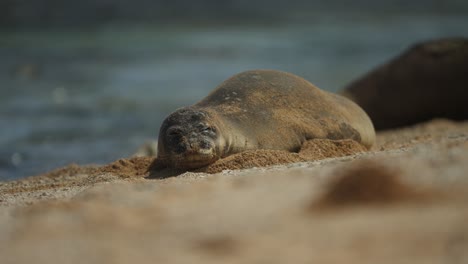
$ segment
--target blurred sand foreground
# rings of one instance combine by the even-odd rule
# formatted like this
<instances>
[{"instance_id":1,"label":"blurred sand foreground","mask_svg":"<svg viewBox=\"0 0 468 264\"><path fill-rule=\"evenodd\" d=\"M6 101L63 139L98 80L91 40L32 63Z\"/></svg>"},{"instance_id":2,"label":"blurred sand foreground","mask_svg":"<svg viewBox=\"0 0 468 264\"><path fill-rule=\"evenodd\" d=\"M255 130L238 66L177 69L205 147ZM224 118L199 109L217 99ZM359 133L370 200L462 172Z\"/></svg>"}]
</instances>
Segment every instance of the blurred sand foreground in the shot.
<instances>
[{"instance_id":1,"label":"blurred sand foreground","mask_svg":"<svg viewBox=\"0 0 468 264\"><path fill-rule=\"evenodd\" d=\"M299 162L307 153L295 154L299 161L271 153L250 153L251 166L287 163L282 165L235 170L225 170L216 174L200 173L185 173L176 177L147 179L146 171L152 158L123 159L102 167L85 167L71 166L43 175L16 181L0 183L0 263L426 263L468 263L468 122L455 122L444 120L434 121L407 128L378 133L377 144L370 152L351 151L350 155L342 157L336 151L320 156L320 160ZM218 171L239 163L242 157L233 157L227 167L219 164L211 172Z\"/></svg>"}]
</instances>

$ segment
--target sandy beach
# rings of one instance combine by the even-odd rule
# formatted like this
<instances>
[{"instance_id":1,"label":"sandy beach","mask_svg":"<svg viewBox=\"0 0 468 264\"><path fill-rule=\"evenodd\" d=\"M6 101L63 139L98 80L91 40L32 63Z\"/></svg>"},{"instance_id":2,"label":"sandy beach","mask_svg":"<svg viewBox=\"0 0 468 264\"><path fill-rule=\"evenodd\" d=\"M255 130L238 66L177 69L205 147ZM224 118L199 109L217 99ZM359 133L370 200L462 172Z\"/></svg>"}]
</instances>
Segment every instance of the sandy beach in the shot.
<instances>
[{"instance_id":1,"label":"sandy beach","mask_svg":"<svg viewBox=\"0 0 468 264\"><path fill-rule=\"evenodd\" d=\"M353 141L332 142L328 141L309 141L298 154L270 151L254 151L231 156L197 172L147 171L154 161L153 157L137 157L122 159L103 166L84 166L70 165L45 174L14 181L0 183L0 253L2 263L270 263L467 263L468 256L468 121L458 122L440 119L405 128L377 133L377 145L368 152Z\"/></svg>"},{"instance_id":2,"label":"sandy beach","mask_svg":"<svg viewBox=\"0 0 468 264\"><path fill-rule=\"evenodd\" d=\"M98 1L2 1L0 8L0 264L171 264L175 263L336 264L468 264L468 1L356 1L344 5L342 1L157 1L140 0Z\"/></svg>"}]
</instances>

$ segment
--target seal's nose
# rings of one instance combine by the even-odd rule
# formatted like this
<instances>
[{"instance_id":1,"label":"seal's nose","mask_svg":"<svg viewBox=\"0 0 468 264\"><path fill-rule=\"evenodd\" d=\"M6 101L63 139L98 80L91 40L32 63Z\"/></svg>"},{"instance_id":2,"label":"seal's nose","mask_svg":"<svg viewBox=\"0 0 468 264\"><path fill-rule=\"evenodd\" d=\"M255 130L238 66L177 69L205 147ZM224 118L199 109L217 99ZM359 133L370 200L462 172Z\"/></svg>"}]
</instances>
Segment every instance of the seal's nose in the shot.
<instances>
[{"instance_id":1,"label":"seal's nose","mask_svg":"<svg viewBox=\"0 0 468 264\"><path fill-rule=\"evenodd\" d=\"M199 148L206 149L210 149L212 147L212 143L211 145L210 142L206 140L202 140L199 145L201 147Z\"/></svg>"},{"instance_id":2,"label":"seal's nose","mask_svg":"<svg viewBox=\"0 0 468 264\"><path fill-rule=\"evenodd\" d=\"M194 141L190 141L189 146L192 150L197 150L195 151L201 150L205 150L211 148L212 146L209 141L205 140L192 140Z\"/></svg>"},{"instance_id":3,"label":"seal's nose","mask_svg":"<svg viewBox=\"0 0 468 264\"><path fill-rule=\"evenodd\" d=\"M190 140L189 140L188 144L187 149L192 152L198 152L200 148L200 144L198 140L194 139Z\"/></svg>"},{"instance_id":4,"label":"seal's nose","mask_svg":"<svg viewBox=\"0 0 468 264\"><path fill-rule=\"evenodd\" d=\"M175 150L176 153L181 154L183 153L192 154L197 152L199 148L198 146L199 145L194 142L188 142L184 141L186 142L180 142L177 146Z\"/></svg>"}]
</instances>

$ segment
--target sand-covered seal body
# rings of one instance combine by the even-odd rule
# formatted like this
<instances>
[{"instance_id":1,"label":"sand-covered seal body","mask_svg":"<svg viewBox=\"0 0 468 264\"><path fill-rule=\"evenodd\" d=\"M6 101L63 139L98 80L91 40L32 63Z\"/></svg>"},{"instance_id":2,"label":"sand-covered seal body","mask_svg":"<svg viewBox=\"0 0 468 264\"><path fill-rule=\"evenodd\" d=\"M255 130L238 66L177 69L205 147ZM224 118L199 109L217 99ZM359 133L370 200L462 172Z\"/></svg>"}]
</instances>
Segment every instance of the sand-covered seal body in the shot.
<instances>
[{"instance_id":1,"label":"sand-covered seal body","mask_svg":"<svg viewBox=\"0 0 468 264\"><path fill-rule=\"evenodd\" d=\"M250 149L264 149L298 151L306 140L315 138L338 139L353 139L370 148L376 139L372 123L364 111L354 103L345 98L319 89L301 77L285 72L270 70L254 70L240 73L228 79L220 85L205 98L194 105L177 110L165 119L160 130L158 146L158 159L170 167L190 169L205 166L221 158Z\"/></svg>"}]
</instances>

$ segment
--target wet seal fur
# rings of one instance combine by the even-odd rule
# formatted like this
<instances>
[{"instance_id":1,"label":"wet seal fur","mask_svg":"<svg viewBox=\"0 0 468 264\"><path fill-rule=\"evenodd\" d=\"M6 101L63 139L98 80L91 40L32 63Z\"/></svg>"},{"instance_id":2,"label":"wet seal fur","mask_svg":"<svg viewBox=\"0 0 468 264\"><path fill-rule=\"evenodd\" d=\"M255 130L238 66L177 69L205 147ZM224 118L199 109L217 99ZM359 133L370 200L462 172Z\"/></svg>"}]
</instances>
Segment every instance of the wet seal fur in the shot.
<instances>
[{"instance_id":1,"label":"wet seal fur","mask_svg":"<svg viewBox=\"0 0 468 264\"><path fill-rule=\"evenodd\" d=\"M319 89L301 77L289 73L272 70L252 70L235 75L222 83L206 97L194 105L178 109L167 117L161 125L158 142L158 161L162 166L183 169L194 169L208 165L221 158L250 149L265 149L297 152L306 140L317 138L336 140L343 139L352 139L370 148L375 140L375 132L372 123L366 113L353 102L343 97Z\"/></svg>"}]
</instances>

